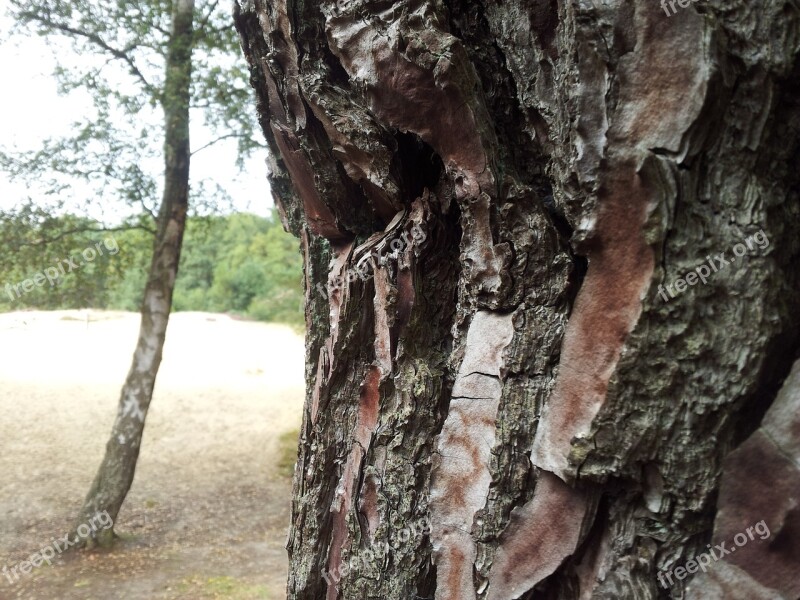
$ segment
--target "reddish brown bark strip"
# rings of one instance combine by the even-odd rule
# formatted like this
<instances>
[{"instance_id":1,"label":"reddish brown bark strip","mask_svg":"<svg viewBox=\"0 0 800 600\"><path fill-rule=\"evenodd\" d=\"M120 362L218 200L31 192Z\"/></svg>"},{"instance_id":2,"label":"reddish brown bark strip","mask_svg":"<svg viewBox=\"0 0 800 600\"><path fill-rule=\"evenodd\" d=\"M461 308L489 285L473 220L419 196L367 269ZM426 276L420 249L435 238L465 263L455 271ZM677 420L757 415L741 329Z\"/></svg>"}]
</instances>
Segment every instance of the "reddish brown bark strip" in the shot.
<instances>
[{"instance_id":1,"label":"reddish brown bark strip","mask_svg":"<svg viewBox=\"0 0 800 600\"><path fill-rule=\"evenodd\" d=\"M589 268L566 331L556 387L544 411L532 452L532 463L567 480L575 478L579 465L569 463L573 439L589 435L592 422L605 402L608 384L616 368L627 337L637 322L641 311L641 303L652 281L655 264L653 246L658 241L646 233L657 206L664 200L656 182L650 181L642 168L652 149L661 149L675 154L680 161L687 151L684 140L700 112L707 92L708 56L685 55L682 48L703 46L703 18L691 11L685 11L667 21L656 4L640 2L635 10L636 50L628 55L620 67L620 101L607 134L606 165L601 173L598 206L587 244Z\"/></svg>"},{"instance_id":2,"label":"reddish brown bark strip","mask_svg":"<svg viewBox=\"0 0 800 600\"><path fill-rule=\"evenodd\" d=\"M333 514L330 553L328 563L329 573L336 574L342 572L342 547L348 531L346 520L352 506L354 490L361 471L361 464L369 446L372 435L378 423L381 373L379 367L373 367L368 370L361 388L358 415L353 440L353 445L338 486L331 509ZM328 585L326 600L336 600L338 596L338 585Z\"/></svg>"},{"instance_id":3,"label":"reddish brown bark strip","mask_svg":"<svg viewBox=\"0 0 800 600\"><path fill-rule=\"evenodd\" d=\"M490 576L487 600L511 600L520 596L557 569L564 559L574 553L579 542L579 536L588 507L587 496L574 490L550 473L541 472L533 498L526 506L513 510L508 528L501 541Z\"/></svg>"}]
</instances>

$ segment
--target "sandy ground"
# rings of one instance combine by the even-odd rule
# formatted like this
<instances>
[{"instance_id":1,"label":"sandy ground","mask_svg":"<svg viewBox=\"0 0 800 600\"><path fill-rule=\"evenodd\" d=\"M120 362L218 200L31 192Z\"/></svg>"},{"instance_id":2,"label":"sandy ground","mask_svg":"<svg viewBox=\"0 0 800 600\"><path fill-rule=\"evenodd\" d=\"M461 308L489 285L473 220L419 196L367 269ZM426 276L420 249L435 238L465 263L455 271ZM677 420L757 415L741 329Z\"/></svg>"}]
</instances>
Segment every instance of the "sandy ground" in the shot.
<instances>
[{"instance_id":1,"label":"sandy ground","mask_svg":"<svg viewBox=\"0 0 800 600\"><path fill-rule=\"evenodd\" d=\"M179 313L171 319L163 361L148 419L135 481L115 527L125 538L113 552L76 553L39 568L13 582L0 574L0 599L181 599L230 598L236 600L285 598L286 557L284 551L291 481L278 467L282 450L279 437L299 427L303 393L303 339L287 327L234 320L224 315ZM65 311L0 314L0 568L11 567L58 539L71 523L98 467L115 414L120 387L127 373L138 330L138 315L126 313L98 313Z\"/></svg>"}]
</instances>

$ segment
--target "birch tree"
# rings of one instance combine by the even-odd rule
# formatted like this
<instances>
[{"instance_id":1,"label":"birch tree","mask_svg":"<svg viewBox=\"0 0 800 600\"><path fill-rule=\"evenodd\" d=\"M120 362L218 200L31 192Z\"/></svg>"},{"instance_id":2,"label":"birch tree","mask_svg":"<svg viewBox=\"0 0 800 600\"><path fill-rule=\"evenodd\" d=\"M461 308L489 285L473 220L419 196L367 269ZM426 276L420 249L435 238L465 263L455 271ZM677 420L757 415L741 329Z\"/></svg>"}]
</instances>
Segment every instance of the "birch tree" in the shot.
<instances>
[{"instance_id":1,"label":"birch tree","mask_svg":"<svg viewBox=\"0 0 800 600\"><path fill-rule=\"evenodd\" d=\"M56 74L63 91L80 88L90 92L96 111L72 138L51 140L39 152L4 156L4 167L18 178L46 172L56 192L66 189L76 176L117 192L117 199L141 206L140 219L151 225L154 235L153 253L142 302L140 332L129 372L121 391L118 410L102 461L75 523L75 531L100 513L106 513L114 523L133 481L146 418L162 356L190 199L190 117L194 110L219 135L194 153L222 139L238 138L242 154L254 148L249 129L250 118L237 108L250 98L246 83L241 77L242 67L224 60L237 43L230 17L217 0L195 4L195 0L150 0L136 3L111 0L11 0L11 13L20 27L51 40L66 40L76 54L99 58L99 65L73 69L62 64ZM146 159L160 154L163 164L160 201L155 197L158 181L147 172ZM80 544L111 544L115 536L113 527L94 532ZM151 131L146 115L148 106L161 111L161 126ZM163 141L161 149L153 150L153 140Z\"/></svg>"}]
</instances>

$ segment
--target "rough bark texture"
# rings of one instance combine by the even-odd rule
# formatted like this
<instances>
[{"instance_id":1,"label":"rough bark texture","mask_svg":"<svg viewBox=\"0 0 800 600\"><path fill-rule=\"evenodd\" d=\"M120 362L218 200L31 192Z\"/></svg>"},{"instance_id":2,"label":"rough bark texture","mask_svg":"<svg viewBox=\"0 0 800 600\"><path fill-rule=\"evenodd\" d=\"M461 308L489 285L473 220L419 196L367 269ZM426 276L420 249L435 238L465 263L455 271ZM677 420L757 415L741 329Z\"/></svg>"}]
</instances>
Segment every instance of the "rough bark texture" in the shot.
<instances>
[{"instance_id":1,"label":"rough bark texture","mask_svg":"<svg viewBox=\"0 0 800 600\"><path fill-rule=\"evenodd\" d=\"M147 414L161 360L180 257L188 207L190 159L189 117L194 0L174 0L171 38L167 56L164 90L165 136L165 184L158 219L153 255L142 303L140 331L130 370L122 389L118 411L104 457L76 522L76 529L96 515L106 511L114 523L133 481ZM97 542L106 546L113 538L113 528L96 531L89 543Z\"/></svg>"},{"instance_id":2,"label":"rough bark texture","mask_svg":"<svg viewBox=\"0 0 800 600\"><path fill-rule=\"evenodd\" d=\"M652 0L371 1L238 0L234 13L258 98L262 128L272 149L271 183L287 227L302 239L306 274L308 395L295 478L288 595L292 599L433 598L445 600L684 598L690 580L704 597L725 597L726 576L749 582L752 597L798 598L798 427L759 425L799 353L800 266L798 6L789 2L714 0L662 7ZM753 561L721 560L714 575L676 577L665 587L657 575L684 565L720 536L732 536L765 519L772 536L748 542ZM753 464L786 477L771 484L774 500L761 495ZM796 393L788 391L780 411L797 410ZM782 575L770 572L770 560L780 560Z\"/></svg>"}]
</instances>

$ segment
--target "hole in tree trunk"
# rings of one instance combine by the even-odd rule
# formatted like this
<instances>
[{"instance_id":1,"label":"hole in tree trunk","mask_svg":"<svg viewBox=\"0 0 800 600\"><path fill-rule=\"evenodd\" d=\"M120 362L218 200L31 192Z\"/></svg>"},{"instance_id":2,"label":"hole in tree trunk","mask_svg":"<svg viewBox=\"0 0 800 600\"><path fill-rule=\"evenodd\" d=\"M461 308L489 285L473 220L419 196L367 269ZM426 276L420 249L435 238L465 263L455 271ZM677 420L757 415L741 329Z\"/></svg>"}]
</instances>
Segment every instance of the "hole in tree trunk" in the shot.
<instances>
[{"instance_id":1,"label":"hole in tree trunk","mask_svg":"<svg viewBox=\"0 0 800 600\"><path fill-rule=\"evenodd\" d=\"M416 134L404 132L398 132L395 136L397 143L397 151L395 155L396 165L404 189L405 201L409 203L420 196L425 188L434 189L439 181L444 171L444 165L442 160L430 145L425 142Z\"/></svg>"}]
</instances>

